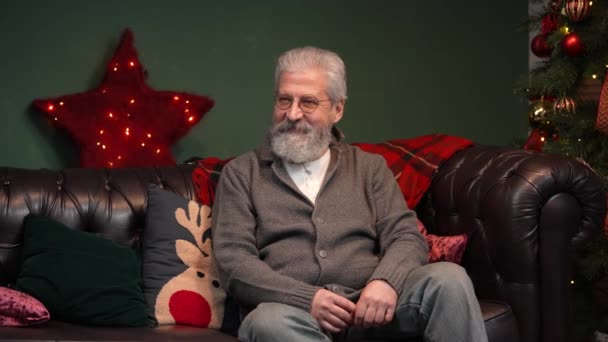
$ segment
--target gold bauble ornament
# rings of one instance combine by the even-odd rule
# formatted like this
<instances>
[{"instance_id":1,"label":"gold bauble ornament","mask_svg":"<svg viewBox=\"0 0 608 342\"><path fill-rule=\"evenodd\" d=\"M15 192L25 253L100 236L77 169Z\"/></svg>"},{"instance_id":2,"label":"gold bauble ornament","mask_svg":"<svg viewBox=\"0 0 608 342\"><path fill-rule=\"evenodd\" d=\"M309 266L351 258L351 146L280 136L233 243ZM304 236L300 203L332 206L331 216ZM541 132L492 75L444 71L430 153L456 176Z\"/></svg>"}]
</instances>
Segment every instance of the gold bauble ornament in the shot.
<instances>
[{"instance_id":1,"label":"gold bauble ornament","mask_svg":"<svg viewBox=\"0 0 608 342\"><path fill-rule=\"evenodd\" d=\"M549 124L548 117L552 109L552 105L551 102L545 100L541 96L541 99L535 100L531 102L530 109L528 115L530 126L534 128L537 128L541 126Z\"/></svg>"}]
</instances>

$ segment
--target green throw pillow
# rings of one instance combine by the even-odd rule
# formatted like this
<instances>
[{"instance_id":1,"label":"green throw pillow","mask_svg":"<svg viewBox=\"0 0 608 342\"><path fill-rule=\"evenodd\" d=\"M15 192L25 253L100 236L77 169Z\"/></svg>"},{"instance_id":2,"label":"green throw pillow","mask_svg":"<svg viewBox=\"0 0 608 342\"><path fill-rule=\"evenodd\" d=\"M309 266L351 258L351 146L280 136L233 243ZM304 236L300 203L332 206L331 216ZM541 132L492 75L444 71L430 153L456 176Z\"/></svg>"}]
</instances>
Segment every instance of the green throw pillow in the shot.
<instances>
[{"instance_id":1,"label":"green throw pillow","mask_svg":"<svg viewBox=\"0 0 608 342\"><path fill-rule=\"evenodd\" d=\"M146 326L151 325L147 316L145 300L140 285L140 264L135 252L129 248L121 246L112 241L98 237L89 233L73 230L60 223L49 218L37 216L30 216L25 219L24 229L23 266L16 282L16 289L29 294L41 301L47 308L53 319L82 324L108 326Z\"/></svg>"}]
</instances>

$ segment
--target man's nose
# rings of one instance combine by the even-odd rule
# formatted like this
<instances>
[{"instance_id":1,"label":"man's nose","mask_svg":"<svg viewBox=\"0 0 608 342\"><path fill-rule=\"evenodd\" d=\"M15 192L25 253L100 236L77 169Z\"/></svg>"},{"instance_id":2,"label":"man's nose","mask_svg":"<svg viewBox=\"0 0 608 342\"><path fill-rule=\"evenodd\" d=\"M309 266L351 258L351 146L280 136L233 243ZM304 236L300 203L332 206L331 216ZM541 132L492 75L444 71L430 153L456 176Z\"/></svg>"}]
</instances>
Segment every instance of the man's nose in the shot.
<instances>
[{"instance_id":1,"label":"man's nose","mask_svg":"<svg viewBox=\"0 0 608 342\"><path fill-rule=\"evenodd\" d=\"M288 109L287 114L287 118L292 121L296 121L302 118L304 114L300 108L298 100L294 100L290 108Z\"/></svg>"}]
</instances>

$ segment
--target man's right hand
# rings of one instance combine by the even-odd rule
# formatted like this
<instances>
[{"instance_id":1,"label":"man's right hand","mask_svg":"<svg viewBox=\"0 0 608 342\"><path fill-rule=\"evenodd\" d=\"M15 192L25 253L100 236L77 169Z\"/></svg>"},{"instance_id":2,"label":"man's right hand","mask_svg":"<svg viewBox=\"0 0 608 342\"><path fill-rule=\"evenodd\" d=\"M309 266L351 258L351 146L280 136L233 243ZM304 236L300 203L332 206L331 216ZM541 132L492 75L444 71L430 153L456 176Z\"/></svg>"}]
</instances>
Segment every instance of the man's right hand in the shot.
<instances>
[{"instance_id":1,"label":"man's right hand","mask_svg":"<svg viewBox=\"0 0 608 342\"><path fill-rule=\"evenodd\" d=\"M337 333L345 329L353 323L353 314L356 308L356 304L345 298L325 289L319 289L316 293L312 300L310 313L319 323L322 328L333 333Z\"/></svg>"}]
</instances>

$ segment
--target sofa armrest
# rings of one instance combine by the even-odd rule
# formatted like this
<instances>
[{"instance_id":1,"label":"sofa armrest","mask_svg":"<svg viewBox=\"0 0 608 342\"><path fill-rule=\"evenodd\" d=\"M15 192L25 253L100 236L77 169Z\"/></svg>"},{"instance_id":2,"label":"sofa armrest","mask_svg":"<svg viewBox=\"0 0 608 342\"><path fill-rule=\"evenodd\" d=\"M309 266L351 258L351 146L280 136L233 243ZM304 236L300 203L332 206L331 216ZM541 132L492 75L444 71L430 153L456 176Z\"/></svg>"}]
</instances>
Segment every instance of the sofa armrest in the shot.
<instances>
[{"instance_id":1,"label":"sofa armrest","mask_svg":"<svg viewBox=\"0 0 608 342\"><path fill-rule=\"evenodd\" d=\"M452 235L467 232L471 237L462 263L473 280L478 297L504 300L511 306L517 318L522 341L569 341L569 286L573 254L601 230L606 212L606 196L599 177L586 165L571 158L517 149L482 146L475 146L459 152L439 167L434 176L429 190L417 210L430 232L440 235Z\"/></svg>"}]
</instances>

